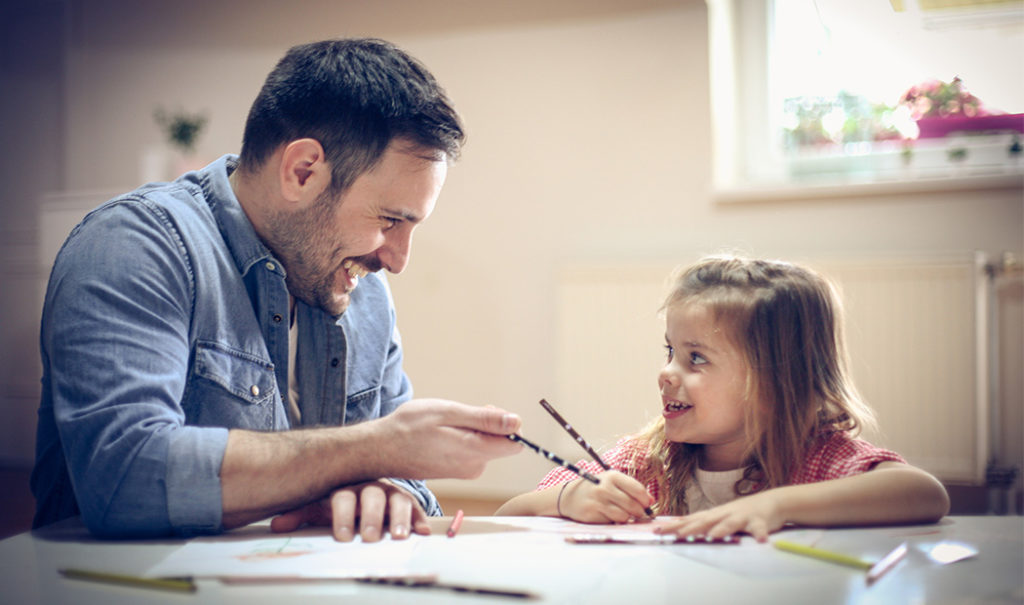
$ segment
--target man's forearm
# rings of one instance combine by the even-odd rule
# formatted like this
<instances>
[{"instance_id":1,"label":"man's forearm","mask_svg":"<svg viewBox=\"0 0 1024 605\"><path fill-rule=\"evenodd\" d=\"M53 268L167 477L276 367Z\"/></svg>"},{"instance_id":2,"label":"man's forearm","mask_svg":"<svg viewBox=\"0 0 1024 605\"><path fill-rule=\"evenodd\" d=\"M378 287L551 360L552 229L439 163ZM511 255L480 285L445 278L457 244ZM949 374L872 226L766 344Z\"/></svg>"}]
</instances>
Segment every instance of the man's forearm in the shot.
<instances>
[{"instance_id":1,"label":"man's forearm","mask_svg":"<svg viewBox=\"0 0 1024 605\"><path fill-rule=\"evenodd\" d=\"M222 500L223 506L222 523L225 528L237 527L321 498L338 486L382 477L386 471L376 439L376 420L352 426L309 429L267 433L239 430L230 431L221 470Z\"/></svg>"},{"instance_id":2,"label":"man's forearm","mask_svg":"<svg viewBox=\"0 0 1024 605\"><path fill-rule=\"evenodd\" d=\"M517 416L496 408L481 408L444 400L410 400L385 417L349 426L268 433L231 430L221 467L222 505L222 526L234 527L306 504L327 495L334 488L365 481L391 477L422 480L438 478L476 478L490 459L519 452L522 446L504 437L520 428L521 421Z\"/></svg>"}]
</instances>

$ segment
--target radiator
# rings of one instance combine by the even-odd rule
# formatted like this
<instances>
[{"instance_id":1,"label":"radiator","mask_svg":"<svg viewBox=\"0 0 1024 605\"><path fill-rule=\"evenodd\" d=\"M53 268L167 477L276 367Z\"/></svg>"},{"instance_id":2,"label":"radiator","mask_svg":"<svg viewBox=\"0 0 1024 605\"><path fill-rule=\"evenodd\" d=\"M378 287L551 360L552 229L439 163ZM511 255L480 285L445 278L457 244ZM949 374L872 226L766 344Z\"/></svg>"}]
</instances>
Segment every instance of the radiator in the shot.
<instances>
[{"instance_id":1,"label":"radiator","mask_svg":"<svg viewBox=\"0 0 1024 605\"><path fill-rule=\"evenodd\" d=\"M859 391L876 412L880 430L863 433L869 441L899 452L910 461L948 482L984 483L989 451L988 350L985 314L975 310L985 308L984 276L975 257L950 259L884 259L801 261L830 277L839 287L844 302L846 333L853 377ZM607 447L661 412L656 376L664 360L664 322L658 312L674 265L651 263L640 265L579 266L563 268L558 281L557 382L558 408L596 446Z\"/></svg>"}]
</instances>

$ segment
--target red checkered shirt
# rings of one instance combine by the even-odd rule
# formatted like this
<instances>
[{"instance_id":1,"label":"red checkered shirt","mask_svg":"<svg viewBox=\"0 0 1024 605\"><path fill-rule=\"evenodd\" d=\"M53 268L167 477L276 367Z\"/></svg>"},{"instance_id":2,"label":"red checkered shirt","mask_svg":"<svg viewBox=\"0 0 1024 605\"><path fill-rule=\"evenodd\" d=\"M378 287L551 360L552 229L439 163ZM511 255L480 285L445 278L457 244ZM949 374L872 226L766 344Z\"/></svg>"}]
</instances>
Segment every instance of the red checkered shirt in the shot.
<instances>
[{"instance_id":1,"label":"red checkered shirt","mask_svg":"<svg viewBox=\"0 0 1024 605\"><path fill-rule=\"evenodd\" d=\"M822 435L812 446L803 465L792 478L791 484L812 483L859 474L867 471L880 462L887 461L906 462L897 452L877 447L861 439L852 437L846 432L838 431ZM651 495L657 500L660 491L657 474L647 464L647 453L636 439L623 438L610 450L601 456L611 468L633 477L643 484ZM578 478L575 473L562 467L555 467L538 484L537 490L545 489ZM592 474L598 474L603 470L595 461L581 460L575 465ZM639 453L638 463L627 464Z\"/></svg>"}]
</instances>

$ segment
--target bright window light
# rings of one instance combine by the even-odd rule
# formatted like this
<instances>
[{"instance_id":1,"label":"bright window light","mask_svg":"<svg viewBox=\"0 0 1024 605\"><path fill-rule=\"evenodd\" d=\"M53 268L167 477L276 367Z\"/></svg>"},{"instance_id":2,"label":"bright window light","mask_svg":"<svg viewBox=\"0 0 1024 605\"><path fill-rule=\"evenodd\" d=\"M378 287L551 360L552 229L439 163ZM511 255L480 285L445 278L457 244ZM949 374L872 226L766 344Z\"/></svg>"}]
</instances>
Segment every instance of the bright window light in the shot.
<instances>
[{"instance_id":1,"label":"bright window light","mask_svg":"<svg viewBox=\"0 0 1024 605\"><path fill-rule=\"evenodd\" d=\"M1024 114L1024 72L1019 65L1024 53L1024 0L943 0L943 8L932 9L926 0L708 0L711 43L713 112L715 121L716 161L733 165L716 167L717 184L736 185L837 182L868 182L945 177L956 171L978 175L1022 171L1019 148L1024 119L950 122L939 133L952 130L956 136L935 137L915 118L942 91L943 117ZM904 95L916 85L921 95L907 99Z\"/></svg>"}]
</instances>

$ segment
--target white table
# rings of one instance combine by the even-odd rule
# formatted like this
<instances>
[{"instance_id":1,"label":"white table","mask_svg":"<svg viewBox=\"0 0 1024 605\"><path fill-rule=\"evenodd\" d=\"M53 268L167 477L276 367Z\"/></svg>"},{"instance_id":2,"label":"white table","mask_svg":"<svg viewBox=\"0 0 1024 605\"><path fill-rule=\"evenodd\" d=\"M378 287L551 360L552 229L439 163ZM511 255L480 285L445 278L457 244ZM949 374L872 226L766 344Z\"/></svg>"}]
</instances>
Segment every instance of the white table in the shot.
<instances>
[{"instance_id":1,"label":"white table","mask_svg":"<svg viewBox=\"0 0 1024 605\"><path fill-rule=\"evenodd\" d=\"M1024 520L1018 516L1002 517L950 517L935 525L822 530L791 528L772 536L840 551L867 559L878 558L903 541L911 547L907 557L880 580L868 586L863 571L788 553L744 536L738 545L584 545L567 543L565 537L582 529L576 524L545 518L468 517L456 538L445 537L446 518L433 521L434 535L378 545L352 544L328 556L337 558L339 570L393 552L395 564L411 572L437 574L440 581L525 590L539 595L534 601L433 589L373 585L346 581L229 585L212 578L197 578L195 593L179 593L67 579L57 569L80 568L139 575L191 545L182 540L140 541L101 541L90 538L80 524L65 522L38 532L21 534L0 542L0 602L7 604L228 603L426 603L562 603L575 605L684 603L1024 603ZM951 539L975 546L979 553L971 558L942 566L923 555L925 545ZM267 534L263 524L211 540L215 543L254 538L279 539L283 536ZM321 539L326 530L308 529L297 533L296 541ZM588 531L601 531L604 526L586 526Z\"/></svg>"}]
</instances>

